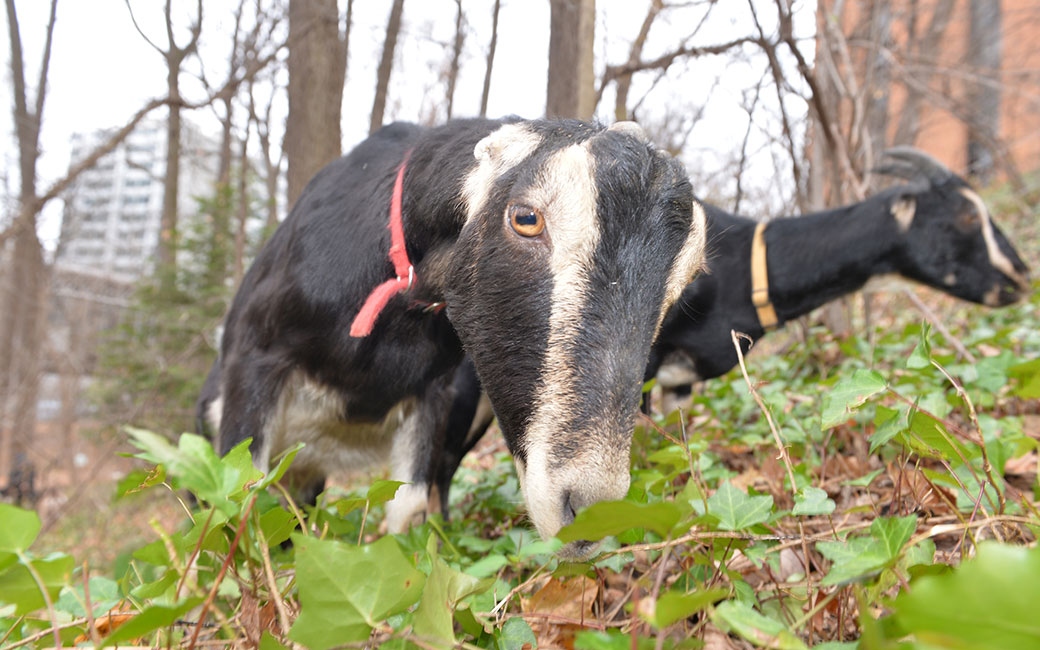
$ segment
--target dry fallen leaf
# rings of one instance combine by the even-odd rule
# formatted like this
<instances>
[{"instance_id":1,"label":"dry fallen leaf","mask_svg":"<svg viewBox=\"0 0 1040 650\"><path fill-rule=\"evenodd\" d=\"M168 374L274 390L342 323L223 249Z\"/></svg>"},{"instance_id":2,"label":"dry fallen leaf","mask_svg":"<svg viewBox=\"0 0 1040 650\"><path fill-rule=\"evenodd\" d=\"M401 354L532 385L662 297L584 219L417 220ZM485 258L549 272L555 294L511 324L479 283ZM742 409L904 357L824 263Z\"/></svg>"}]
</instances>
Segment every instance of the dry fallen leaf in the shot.
<instances>
[{"instance_id":1,"label":"dry fallen leaf","mask_svg":"<svg viewBox=\"0 0 1040 650\"><path fill-rule=\"evenodd\" d=\"M522 599L521 606L523 613L534 616L526 617L538 640L538 648L561 647L571 649L577 632L588 627L590 623L598 622L593 613L593 606L596 601L599 587L598 582L585 576L578 576L565 580L551 578L543 587L526 599Z\"/></svg>"}]
</instances>

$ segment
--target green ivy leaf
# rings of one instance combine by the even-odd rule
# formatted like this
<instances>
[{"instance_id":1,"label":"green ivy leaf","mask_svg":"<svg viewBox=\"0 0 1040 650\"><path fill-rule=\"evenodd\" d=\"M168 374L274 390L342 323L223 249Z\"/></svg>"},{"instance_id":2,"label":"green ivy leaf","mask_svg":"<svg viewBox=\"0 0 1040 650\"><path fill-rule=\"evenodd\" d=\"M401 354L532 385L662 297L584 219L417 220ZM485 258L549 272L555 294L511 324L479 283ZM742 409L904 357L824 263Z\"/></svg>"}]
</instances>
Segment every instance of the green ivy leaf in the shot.
<instances>
[{"instance_id":1,"label":"green ivy leaf","mask_svg":"<svg viewBox=\"0 0 1040 650\"><path fill-rule=\"evenodd\" d=\"M859 478L842 482L841 486L863 487L867 487L885 470L882 468L871 472Z\"/></svg>"},{"instance_id":2,"label":"green ivy leaf","mask_svg":"<svg viewBox=\"0 0 1040 650\"><path fill-rule=\"evenodd\" d=\"M858 537L844 542L817 542L816 547L818 551L832 562L832 567L821 583L824 586L848 583L858 579L878 572L889 563L890 557L882 543L872 537Z\"/></svg>"},{"instance_id":3,"label":"green ivy leaf","mask_svg":"<svg viewBox=\"0 0 1040 650\"><path fill-rule=\"evenodd\" d=\"M367 497L370 507L379 505L393 499L399 487L405 484L405 482L390 480L377 480L368 488Z\"/></svg>"},{"instance_id":4,"label":"green ivy leaf","mask_svg":"<svg viewBox=\"0 0 1040 650\"><path fill-rule=\"evenodd\" d=\"M282 454L276 467L270 472L254 486L253 490L261 490L265 489L282 478L298 453L305 445L302 442L297 444Z\"/></svg>"},{"instance_id":5,"label":"green ivy leaf","mask_svg":"<svg viewBox=\"0 0 1040 650\"><path fill-rule=\"evenodd\" d=\"M875 431L869 438L870 445L869 452L872 454L880 447L902 432L906 429L901 413L898 409L892 409L878 404L874 420Z\"/></svg>"},{"instance_id":6,"label":"green ivy leaf","mask_svg":"<svg viewBox=\"0 0 1040 650\"><path fill-rule=\"evenodd\" d=\"M792 511L794 515L824 515L832 513L836 507L835 502L828 497L826 491L822 489L810 486L805 488L798 493L795 498L795 504Z\"/></svg>"},{"instance_id":7,"label":"green ivy leaf","mask_svg":"<svg viewBox=\"0 0 1040 650\"><path fill-rule=\"evenodd\" d=\"M392 615L403 611L416 602L423 590L425 577L404 555L393 537L386 536L369 545L356 547L335 541L323 540L297 533L292 535L297 560L296 577L302 611L290 631L290 639L313 648L322 648L367 639L371 628Z\"/></svg>"},{"instance_id":8,"label":"green ivy leaf","mask_svg":"<svg viewBox=\"0 0 1040 650\"><path fill-rule=\"evenodd\" d=\"M565 543L577 540L585 540L594 541L635 528L647 528L665 538L681 517L681 511L674 503L668 502L641 504L628 501L603 501L592 505L578 513L573 522L559 531L557 537Z\"/></svg>"},{"instance_id":9,"label":"green ivy leaf","mask_svg":"<svg viewBox=\"0 0 1040 650\"><path fill-rule=\"evenodd\" d=\"M35 540L41 528L41 521L35 512L0 502L0 572L16 563L18 559L18 553L28 549Z\"/></svg>"},{"instance_id":10,"label":"green ivy leaf","mask_svg":"<svg viewBox=\"0 0 1040 650\"><path fill-rule=\"evenodd\" d=\"M1040 598L1040 549L1007 546L992 542L983 542L979 547L976 557L966 561L946 575L922 577L914 582L911 590L900 592L893 605L893 618L900 628L924 643L938 647L980 649L1033 648L1040 647L1040 620L1035 613Z\"/></svg>"},{"instance_id":11,"label":"green ivy leaf","mask_svg":"<svg viewBox=\"0 0 1040 650\"><path fill-rule=\"evenodd\" d=\"M144 636L154 631L168 626L180 618L189 611L202 603L204 599L200 597L194 597L182 601L175 605L151 605L118 628L109 636L102 641L101 646L113 645L127 640Z\"/></svg>"},{"instance_id":12,"label":"green ivy leaf","mask_svg":"<svg viewBox=\"0 0 1040 650\"><path fill-rule=\"evenodd\" d=\"M870 528L871 534L874 538L880 541L889 559L894 559L900 554L903 547L911 538L916 529L917 515L910 515L905 517L879 517L873 521Z\"/></svg>"},{"instance_id":13,"label":"green ivy leaf","mask_svg":"<svg viewBox=\"0 0 1040 650\"><path fill-rule=\"evenodd\" d=\"M769 517L773 506L773 498L767 495L750 497L744 492L737 489L731 482L727 481L722 483L718 489L708 500L709 513L713 515L719 519L721 529L733 531L742 530L766 521Z\"/></svg>"},{"instance_id":14,"label":"green ivy leaf","mask_svg":"<svg viewBox=\"0 0 1040 650\"><path fill-rule=\"evenodd\" d=\"M473 594L486 590L494 583L494 579L480 579L452 569L437 555L437 537L431 533L427 543L427 551L432 562L432 570L423 590L422 597L414 615L414 633L428 640L442 642L446 648L454 647L455 641L453 619L454 611L461 600Z\"/></svg>"},{"instance_id":15,"label":"green ivy leaf","mask_svg":"<svg viewBox=\"0 0 1040 650\"><path fill-rule=\"evenodd\" d=\"M495 636L495 640L498 650L522 650L526 644L531 648L537 648L537 640L530 626L520 617L508 619L498 631Z\"/></svg>"},{"instance_id":16,"label":"green ivy leaf","mask_svg":"<svg viewBox=\"0 0 1040 650\"><path fill-rule=\"evenodd\" d=\"M6 603L15 606L13 614L19 616L45 607L46 602L36 580L23 560L0 573L0 603ZM52 602L66 584L75 566L73 557L63 554L57 554L41 559L26 559L38 575Z\"/></svg>"},{"instance_id":17,"label":"green ivy leaf","mask_svg":"<svg viewBox=\"0 0 1040 650\"><path fill-rule=\"evenodd\" d=\"M27 550L35 540L41 528L41 521L35 512L0 502L0 551L9 551L14 552Z\"/></svg>"},{"instance_id":18,"label":"green ivy leaf","mask_svg":"<svg viewBox=\"0 0 1040 650\"><path fill-rule=\"evenodd\" d=\"M260 528L269 547L278 545L288 539L296 527L296 520L293 514L280 507L275 507L260 516Z\"/></svg>"},{"instance_id":19,"label":"green ivy leaf","mask_svg":"<svg viewBox=\"0 0 1040 650\"><path fill-rule=\"evenodd\" d=\"M90 599L94 616L98 616L106 612L118 604L121 599L118 584L109 578L98 576L89 578ZM62 588L58 601L54 603L56 610L68 613L76 617L82 617L86 615L84 605L86 601L82 582Z\"/></svg>"},{"instance_id":20,"label":"green ivy leaf","mask_svg":"<svg viewBox=\"0 0 1040 650\"><path fill-rule=\"evenodd\" d=\"M912 369L919 369L929 367L931 364L932 353L929 338L930 328L930 324L925 324L920 333L920 339L918 343L907 360L906 367Z\"/></svg>"},{"instance_id":21,"label":"green ivy leaf","mask_svg":"<svg viewBox=\"0 0 1040 650\"><path fill-rule=\"evenodd\" d=\"M824 395L821 419L821 428L827 429L842 423L847 420L852 410L862 405L872 396L886 389L887 383L882 375L872 370L858 369L849 377L843 378L836 383L831 390Z\"/></svg>"},{"instance_id":22,"label":"green ivy leaf","mask_svg":"<svg viewBox=\"0 0 1040 650\"><path fill-rule=\"evenodd\" d=\"M132 427L126 427L132 443L143 451L135 456L164 466L168 474L177 478L180 486L190 490L202 500L230 515L237 513L240 505L232 500L232 496L239 496L246 484L259 478L263 475L253 467L248 448L249 440L244 441L235 447L222 459L218 458L209 440L193 434L182 434L176 448L164 437L149 431Z\"/></svg>"},{"instance_id":23,"label":"green ivy leaf","mask_svg":"<svg viewBox=\"0 0 1040 650\"><path fill-rule=\"evenodd\" d=\"M718 624L722 624L749 641L758 645L780 650L802 650L807 648L804 643L781 623L761 614L745 603L734 601L726 601L717 606L712 618Z\"/></svg>"},{"instance_id":24,"label":"green ivy leaf","mask_svg":"<svg viewBox=\"0 0 1040 650\"><path fill-rule=\"evenodd\" d=\"M632 641L631 636L618 630L610 629L605 631L592 631L586 630L578 632L575 637L574 647L578 650L630 650ZM655 646L654 638L637 638L637 650L652 650Z\"/></svg>"},{"instance_id":25,"label":"green ivy leaf","mask_svg":"<svg viewBox=\"0 0 1040 650\"><path fill-rule=\"evenodd\" d=\"M667 627L680 620L685 619L709 605L719 601L729 595L729 589L719 587L711 589L686 593L679 591L669 591L659 597L655 604L653 617L646 619L658 629Z\"/></svg>"}]
</instances>

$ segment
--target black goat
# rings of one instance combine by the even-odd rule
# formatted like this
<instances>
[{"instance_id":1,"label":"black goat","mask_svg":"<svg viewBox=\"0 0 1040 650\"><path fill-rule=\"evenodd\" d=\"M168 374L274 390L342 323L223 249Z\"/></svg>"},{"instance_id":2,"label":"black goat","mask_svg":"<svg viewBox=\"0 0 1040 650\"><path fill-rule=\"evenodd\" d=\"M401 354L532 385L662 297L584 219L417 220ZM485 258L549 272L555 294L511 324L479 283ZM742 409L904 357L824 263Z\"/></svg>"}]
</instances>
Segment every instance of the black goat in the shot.
<instances>
[{"instance_id":1,"label":"black goat","mask_svg":"<svg viewBox=\"0 0 1040 650\"><path fill-rule=\"evenodd\" d=\"M704 219L681 165L651 147L639 127L625 122L605 129L574 121L466 120L431 129L401 123L385 127L317 175L249 270L226 318L221 354L199 402L199 417L214 430L221 452L251 436L254 460L265 470L277 453L299 441L308 443L293 463L291 480L300 488L313 487L327 475L390 459L394 477L408 481L388 508L388 528L400 531L426 505L432 459L440 456L454 370L466 354L472 359L513 454L531 518L541 534L549 538L584 505L624 496L628 488L631 433L650 347L664 315L703 263ZM564 554L580 554L588 548L579 542Z\"/></svg>"},{"instance_id":2,"label":"black goat","mask_svg":"<svg viewBox=\"0 0 1040 650\"><path fill-rule=\"evenodd\" d=\"M985 204L967 182L927 155L907 147L886 151L889 162L878 171L902 177L911 184L891 188L856 204L794 218L771 219L762 232L768 271L768 295L776 320L771 329L864 286L874 275L897 274L962 299L991 306L1006 305L1020 300L1029 289L1028 269L1006 237L992 221ZM756 222L703 203L708 217L711 271L690 284L666 318L646 372L647 379L657 376L662 361L678 352L690 358L693 372L685 381L712 379L728 372L738 361L729 330L741 332L758 341L766 332L752 298L751 251ZM744 353L752 343L743 340Z\"/></svg>"},{"instance_id":3,"label":"black goat","mask_svg":"<svg viewBox=\"0 0 1040 650\"><path fill-rule=\"evenodd\" d=\"M862 287L873 276L895 273L972 302L1000 307L1020 300L1029 289L1028 270L1006 237L991 220L985 205L968 183L927 155L907 147L888 150L888 164L877 170L909 180L910 184L892 188L856 204L799 217L772 219L763 233L768 264L768 294L758 303L771 306L776 319L770 329ZM751 249L757 222L702 202L707 215L710 272L696 277L669 312L652 349L645 376L671 388L689 389L689 382L719 377L739 362L729 333L734 329L757 340L767 333L752 297ZM450 482L464 455L474 446L492 421L486 413L477 413L480 383L471 365L462 364L454 381L455 400L443 455L434 461L441 508L446 512ZM751 344L742 339L744 353Z\"/></svg>"}]
</instances>

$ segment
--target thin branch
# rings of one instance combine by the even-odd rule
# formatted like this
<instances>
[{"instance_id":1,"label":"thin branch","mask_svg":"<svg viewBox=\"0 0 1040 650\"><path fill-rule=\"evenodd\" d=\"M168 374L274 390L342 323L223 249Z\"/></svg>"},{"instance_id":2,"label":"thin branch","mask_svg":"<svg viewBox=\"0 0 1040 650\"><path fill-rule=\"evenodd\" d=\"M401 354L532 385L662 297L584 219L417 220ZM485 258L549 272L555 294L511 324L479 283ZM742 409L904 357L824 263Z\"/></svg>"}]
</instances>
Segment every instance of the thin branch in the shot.
<instances>
[{"instance_id":1,"label":"thin branch","mask_svg":"<svg viewBox=\"0 0 1040 650\"><path fill-rule=\"evenodd\" d=\"M148 37L140 26L137 21L131 5L130 0L124 0L134 26L138 33L146 42L149 45L161 55L165 55L164 51Z\"/></svg>"}]
</instances>

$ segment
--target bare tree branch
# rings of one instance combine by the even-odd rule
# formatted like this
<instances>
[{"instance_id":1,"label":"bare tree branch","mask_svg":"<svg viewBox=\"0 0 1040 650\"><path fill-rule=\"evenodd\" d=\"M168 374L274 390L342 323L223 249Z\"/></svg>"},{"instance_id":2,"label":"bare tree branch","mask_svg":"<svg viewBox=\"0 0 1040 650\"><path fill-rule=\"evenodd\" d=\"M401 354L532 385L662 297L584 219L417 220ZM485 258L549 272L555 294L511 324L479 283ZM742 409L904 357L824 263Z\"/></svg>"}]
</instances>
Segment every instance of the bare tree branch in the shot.
<instances>
[{"instance_id":1,"label":"bare tree branch","mask_svg":"<svg viewBox=\"0 0 1040 650\"><path fill-rule=\"evenodd\" d=\"M487 56L484 80L481 98L480 113L480 117L485 117L487 113L487 107L489 99L490 85L493 66L497 46L498 32L499 16L501 4L501 0L495 0L494 5L492 19L492 34Z\"/></svg>"}]
</instances>

